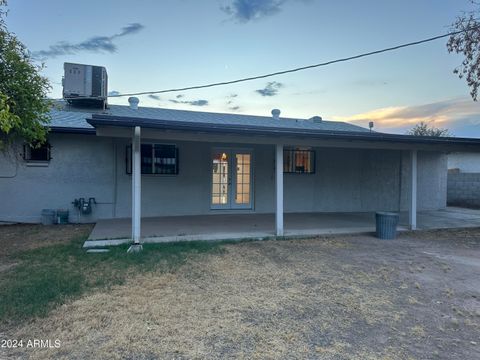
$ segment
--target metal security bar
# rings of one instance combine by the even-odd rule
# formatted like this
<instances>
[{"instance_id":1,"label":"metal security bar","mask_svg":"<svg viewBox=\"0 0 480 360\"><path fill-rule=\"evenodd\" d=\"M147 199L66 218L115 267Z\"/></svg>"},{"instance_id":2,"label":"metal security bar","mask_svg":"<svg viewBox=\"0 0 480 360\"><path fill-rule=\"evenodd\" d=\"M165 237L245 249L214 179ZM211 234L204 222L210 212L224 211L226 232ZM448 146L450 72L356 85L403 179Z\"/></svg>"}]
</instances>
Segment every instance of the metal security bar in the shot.
<instances>
[{"instance_id":1,"label":"metal security bar","mask_svg":"<svg viewBox=\"0 0 480 360\"><path fill-rule=\"evenodd\" d=\"M175 145L155 144L141 144L141 174L166 175L177 175L179 171L179 162L178 149ZM126 149L126 174L132 174L132 148L129 144Z\"/></svg>"},{"instance_id":2,"label":"metal security bar","mask_svg":"<svg viewBox=\"0 0 480 360\"><path fill-rule=\"evenodd\" d=\"M294 149L284 149L284 173L299 174L315 174L315 151L311 149Z\"/></svg>"}]
</instances>

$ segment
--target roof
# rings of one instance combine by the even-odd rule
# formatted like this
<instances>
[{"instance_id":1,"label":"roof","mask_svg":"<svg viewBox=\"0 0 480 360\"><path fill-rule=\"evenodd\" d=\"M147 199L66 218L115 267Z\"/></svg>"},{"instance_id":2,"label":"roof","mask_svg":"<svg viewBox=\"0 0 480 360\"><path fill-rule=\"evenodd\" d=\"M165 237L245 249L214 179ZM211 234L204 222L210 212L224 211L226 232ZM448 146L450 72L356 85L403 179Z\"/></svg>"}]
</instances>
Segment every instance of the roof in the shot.
<instances>
[{"instance_id":1,"label":"roof","mask_svg":"<svg viewBox=\"0 0 480 360\"><path fill-rule=\"evenodd\" d=\"M233 134L247 136L256 135L274 137L296 137L334 140L407 144L411 146L425 145L433 149L433 146L444 151L480 151L480 139L470 138L417 136L381 133L368 130L362 127L343 122L329 121L314 122L306 119L284 118L276 119L272 117L178 110L159 108L140 107L132 110L129 106L111 105L105 111L88 108L78 108L63 103L52 110L52 117L50 126L53 132L74 132L96 134L96 126L131 127L138 126L155 129L195 132Z\"/></svg>"},{"instance_id":2,"label":"roof","mask_svg":"<svg viewBox=\"0 0 480 360\"><path fill-rule=\"evenodd\" d=\"M297 130L309 130L353 132L370 132L365 128L344 122L323 120L322 122L315 122L306 119L290 118L283 118L275 119L270 116L260 116L206 112L166 109L164 108L141 107L135 110L128 106L116 105L109 105L109 108L104 111L91 108L79 108L71 106L62 102L57 104L51 111L51 121L50 126L53 131L58 130L86 130L94 131L94 127L85 120L93 115L105 115L113 117L145 119L151 122L159 121L164 122L181 122L193 124L207 124L216 125L257 127L272 128L272 127L279 128Z\"/></svg>"}]
</instances>

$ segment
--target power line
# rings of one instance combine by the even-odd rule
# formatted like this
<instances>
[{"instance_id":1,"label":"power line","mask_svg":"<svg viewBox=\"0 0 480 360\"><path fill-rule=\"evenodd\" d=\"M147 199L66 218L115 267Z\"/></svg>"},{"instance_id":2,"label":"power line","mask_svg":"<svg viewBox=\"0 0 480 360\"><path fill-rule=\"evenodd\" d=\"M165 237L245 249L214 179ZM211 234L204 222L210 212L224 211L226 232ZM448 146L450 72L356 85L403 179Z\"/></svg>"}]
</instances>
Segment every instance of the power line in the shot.
<instances>
[{"instance_id":1,"label":"power line","mask_svg":"<svg viewBox=\"0 0 480 360\"><path fill-rule=\"evenodd\" d=\"M480 25L477 26L432 37L412 42L402 44L356 55L315 64L265 74L256 76L242 78L234 80L180 88L176 88L154 91L147 91L131 93L108 95L109 98L132 96L151 95L164 93L185 91L222 86L266 78L305 70L330 65L337 63L345 62L361 58L388 52L404 48L418 45L437 40L454 35L473 30L480 29ZM82 97L82 99L98 99L97 97L87 98Z\"/></svg>"}]
</instances>

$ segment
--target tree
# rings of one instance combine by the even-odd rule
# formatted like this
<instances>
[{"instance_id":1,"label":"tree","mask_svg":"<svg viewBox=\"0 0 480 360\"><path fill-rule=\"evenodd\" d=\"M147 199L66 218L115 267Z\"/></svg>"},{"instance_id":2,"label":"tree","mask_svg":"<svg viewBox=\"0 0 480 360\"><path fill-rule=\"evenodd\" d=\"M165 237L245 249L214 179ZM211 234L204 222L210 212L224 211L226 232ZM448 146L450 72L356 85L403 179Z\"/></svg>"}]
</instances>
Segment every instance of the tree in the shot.
<instances>
[{"instance_id":1,"label":"tree","mask_svg":"<svg viewBox=\"0 0 480 360\"><path fill-rule=\"evenodd\" d=\"M449 129L444 129L432 127L429 127L427 123L423 122L420 122L407 132L408 135L421 136L443 137L451 136L451 135L448 130Z\"/></svg>"},{"instance_id":2,"label":"tree","mask_svg":"<svg viewBox=\"0 0 480 360\"><path fill-rule=\"evenodd\" d=\"M450 53L462 54L464 58L461 64L453 72L461 78L465 78L467 84L471 89L470 93L473 100L477 101L478 92L480 85L480 22L479 18L480 14L480 1L470 0L476 9L460 15L452 25L452 31L463 31L450 37L447 44L447 48Z\"/></svg>"},{"instance_id":3,"label":"tree","mask_svg":"<svg viewBox=\"0 0 480 360\"><path fill-rule=\"evenodd\" d=\"M48 92L51 88L47 78L39 75L43 65L39 66L34 64L26 47L19 41L15 35L7 30L5 19L7 15L6 6L6 0L0 0L0 147L5 148L5 144L10 143L16 139L21 139L33 146L37 146L46 140L47 130L46 126L49 122L50 101L45 100Z\"/></svg>"}]
</instances>

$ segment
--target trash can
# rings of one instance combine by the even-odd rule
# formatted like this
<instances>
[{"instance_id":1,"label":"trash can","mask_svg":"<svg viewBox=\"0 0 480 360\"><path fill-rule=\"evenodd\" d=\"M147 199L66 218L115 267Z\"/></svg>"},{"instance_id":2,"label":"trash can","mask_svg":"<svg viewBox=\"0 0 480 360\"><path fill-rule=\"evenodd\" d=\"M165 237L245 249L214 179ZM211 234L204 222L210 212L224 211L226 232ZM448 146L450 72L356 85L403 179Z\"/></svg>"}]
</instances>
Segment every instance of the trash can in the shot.
<instances>
[{"instance_id":1,"label":"trash can","mask_svg":"<svg viewBox=\"0 0 480 360\"><path fill-rule=\"evenodd\" d=\"M388 240L396 238L397 229L397 225L399 220L399 214L391 212L378 212L375 214L376 220L376 237Z\"/></svg>"},{"instance_id":2,"label":"trash can","mask_svg":"<svg viewBox=\"0 0 480 360\"><path fill-rule=\"evenodd\" d=\"M56 214L55 210L51 209L43 209L41 212L41 223L44 225L53 225L55 222Z\"/></svg>"},{"instance_id":3,"label":"trash can","mask_svg":"<svg viewBox=\"0 0 480 360\"><path fill-rule=\"evenodd\" d=\"M57 211L57 223L60 224L68 224L69 214L69 210L59 209Z\"/></svg>"}]
</instances>

